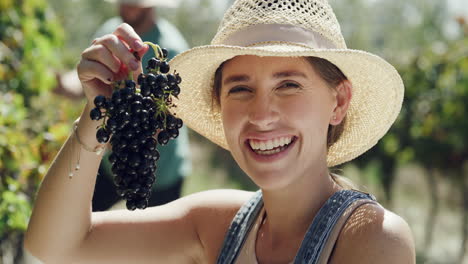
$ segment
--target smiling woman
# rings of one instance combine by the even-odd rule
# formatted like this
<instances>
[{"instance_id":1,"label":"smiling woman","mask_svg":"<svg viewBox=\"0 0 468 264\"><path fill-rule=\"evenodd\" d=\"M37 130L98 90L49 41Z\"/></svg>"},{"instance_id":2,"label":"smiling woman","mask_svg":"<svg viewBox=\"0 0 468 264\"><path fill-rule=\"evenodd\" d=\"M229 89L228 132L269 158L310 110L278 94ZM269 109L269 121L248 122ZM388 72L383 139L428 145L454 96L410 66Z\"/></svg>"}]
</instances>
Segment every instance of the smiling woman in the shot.
<instances>
[{"instance_id":1,"label":"smiling woman","mask_svg":"<svg viewBox=\"0 0 468 264\"><path fill-rule=\"evenodd\" d=\"M260 62L264 65L282 65L285 70L273 73L272 78L277 80L280 86L274 88L279 90L278 95L301 95L300 91L303 87L302 82L307 81L308 74L317 74L319 78L325 82L329 89L333 89L336 92L346 92L345 99L348 102L351 98L351 85L342 71L336 66L325 59L311 56L303 58L296 58L299 62L293 67L299 69L296 71L287 67L281 59L285 60L287 58L276 58L276 62L269 63L267 62ZM222 86L227 87L230 85L236 84L234 88L227 92L228 94L239 93L243 94L254 92L247 87L241 85L251 81L249 76L254 72L248 70L249 62L238 67L245 70L247 74L241 75L232 75L223 79L223 70L226 64L235 59L231 59L224 62L215 70L212 94L213 105L219 108L221 105L221 90ZM295 137L282 137L269 141L269 144L253 140L249 141L251 148L259 154L270 156L286 150L291 144ZM346 119L345 115L342 120L336 125L329 124L327 130L326 143L327 149L338 140L342 133ZM349 189L356 188L354 184L349 180L334 174L330 174L331 178L341 187ZM347 81L346 86L350 88L346 90L338 90L338 86ZM300 78L300 82L293 81ZM336 121L336 114L332 118ZM305 75L304 70L310 73ZM307 62L311 67L303 63ZM308 104L313 103L310 100Z\"/></svg>"},{"instance_id":2,"label":"smiling woman","mask_svg":"<svg viewBox=\"0 0 468 264\"><path fill-rule=\"evenodd\" d=\"M289 185L283 180L292 180L294 175L303 176L308 175L312 170L321 171L328 176L325 159L327 151L327 141L328 127L332 124L339 124L344 117L351 98L351 86L349 82L344 80L336 87L332 87L320 77L309 61L302 58L278 57L262 57L245 55L233 58L223 65L219 100L227 142L233 156L242 169L263 189L268 188L261 184L257 176L262 174L257 168L268 173L270 184ZM279 145L281 138L289 144L283 146ZM309 180L314 177L301 177Z\"/></svg>"},{"instance_id":3,"label":"smiling woman","mask_svg":"<svg viewBox=\"0 0 468 264\"><path fill-rule=\"evenodd\" d=\"M261 189L254 193L237 190L220 190L197 193L162 206L148 208L143 212L118 211L91 213L90 204L99 158L80 147L82 167L72 181L67 178L69 160L75 159L73 136L67 141L49 170L40 190L25 240L26 248L46 262L69 263L214 263L222 264L241 263L329 263L366 264L415 263L414 243L407 223L400 217L382 207L371 194L361 192L346 184L337 176L330 173L330 168L356 158L376 144L394 122L401 108L404 87L399 75L391 65L373 54L347 48L334 13L325 0L237 0L227 12L211 45L196 47L177 56L169 63L183 77L176 113L189 127L230 152L238 164ZM127 65L134 57L129 50L114 52L117 46L128 46L142 55L147 49L130 26L124 23L112 34L102 38L116 41L98 41L83 52L78 70L88 101L77 127L82 143L89 147L99 145L94 138L96 124L88 118L94 95L109 85L105 80L111 74L107 66L109 58ZM49 243L41 243L46 236Z\"/></svg>"}]
</instances>

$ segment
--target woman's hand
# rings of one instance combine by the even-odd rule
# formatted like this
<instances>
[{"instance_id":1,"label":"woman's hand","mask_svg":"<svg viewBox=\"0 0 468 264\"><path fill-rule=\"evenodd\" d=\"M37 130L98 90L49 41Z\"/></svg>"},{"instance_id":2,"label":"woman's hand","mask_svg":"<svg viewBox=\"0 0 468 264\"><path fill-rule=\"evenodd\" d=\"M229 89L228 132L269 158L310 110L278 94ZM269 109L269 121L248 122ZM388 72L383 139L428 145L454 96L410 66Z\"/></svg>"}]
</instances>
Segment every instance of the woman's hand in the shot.
<instances>
[{"instance_id":1,"label":"woman's hand","mask_svg":"<svg viewBox=\"0 0 468 264\"><path fill-rule=\"evenodd\" d=\"M123 23L112 33L96 39L92 42L91 46L83 51L80 62L78 63L77 70L79 78L83 87L84 93L87 98L88 102L92 102L97 95L103 95L107 97L111 96L112 90L111 85L113 81L125 79L127 77L129 70L134 72L134 78L142 72L141 63L132 52L137 51L139 59L145 54L149 47L143 43L141 39L130 25Z\"/></svg>"}]
</instances>

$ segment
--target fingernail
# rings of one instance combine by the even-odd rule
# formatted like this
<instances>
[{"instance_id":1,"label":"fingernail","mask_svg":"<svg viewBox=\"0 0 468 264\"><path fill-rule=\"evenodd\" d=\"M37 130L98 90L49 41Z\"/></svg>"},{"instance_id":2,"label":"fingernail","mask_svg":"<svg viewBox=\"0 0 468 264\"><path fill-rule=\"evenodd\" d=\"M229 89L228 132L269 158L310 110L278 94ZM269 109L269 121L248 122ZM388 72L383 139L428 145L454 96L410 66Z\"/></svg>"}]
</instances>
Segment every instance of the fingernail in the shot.
<instances>
[{"instance_id":1,"label":"fingernail","mask_svg":"<svg viewBox=\"0 0 468 264\"><path fill-rule=\"evenodd\" d=\"M135 60L131 60L129 65L132 70L137 70L139 67L139 65L137 61Z\"/></svg>"},{"instance_id":2,"label":"fingernail","mask_svg":"<svg viewBox=\"0 0 468 264\"><path fill-rule=\"evenodd\" d=\"M143 47L143 43L141 41L137 40L135 40L134 43L134 48L137 50L141 50Z\"/></svg>"}]
</instances>

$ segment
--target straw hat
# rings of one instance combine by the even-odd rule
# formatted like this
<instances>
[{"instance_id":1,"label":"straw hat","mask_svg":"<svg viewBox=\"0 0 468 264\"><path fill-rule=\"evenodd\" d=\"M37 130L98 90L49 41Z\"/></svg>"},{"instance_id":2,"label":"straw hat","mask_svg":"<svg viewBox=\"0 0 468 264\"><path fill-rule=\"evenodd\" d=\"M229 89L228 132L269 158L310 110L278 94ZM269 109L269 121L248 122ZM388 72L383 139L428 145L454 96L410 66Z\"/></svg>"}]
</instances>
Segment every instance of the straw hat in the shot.
<instances>
[{"instance_id":1,"label":"straw hat","mask_svg":"<svg viewBox=\"0 0 468 264\"><path fill-rule=\"evenodd\" d=\"M288 57L313 56L323 58L338 66L353 84L353 95L347 115L347 119L340 139L329 148L327 160L328 167L337 165L355 158L374 146L388 130L399 114L402 105L404 89L402 80L395 68L378 56L362 51L347 48L338 22L333 11L326 0L237 0L226 13L211 44L193 48L176 56L170 63L172 68L179 72L183 79L176 113L186 125L215 143L228 150L220 113L212 104L211 92L213 88L214 73L222 62L239 55L276 56Z\"/></svg>"},{"instance_id":2,"label":"straw hat","mask_svg":"<svg viewBox=\"0 0 468 264\"><path fill-rule=\"evenodd\" d=\"M123 4L136 5L134 6L147 7L157 6L164 7L169 7L174 8L178 6L180 2L180 0L105 0L105 1L113 3Z\"/></svg>"}]
</instances>

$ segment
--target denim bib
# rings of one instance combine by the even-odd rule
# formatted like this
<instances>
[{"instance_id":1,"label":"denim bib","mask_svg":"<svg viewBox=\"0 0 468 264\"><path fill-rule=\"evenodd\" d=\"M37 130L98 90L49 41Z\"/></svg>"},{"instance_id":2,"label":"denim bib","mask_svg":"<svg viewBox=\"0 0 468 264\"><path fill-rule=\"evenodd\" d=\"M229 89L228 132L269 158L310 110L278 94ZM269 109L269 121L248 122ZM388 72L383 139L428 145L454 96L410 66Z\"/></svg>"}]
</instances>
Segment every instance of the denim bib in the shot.
<instances>
[{"instance_id":1,"label":"denim bib","mask_svg":"<svg viewBox=\"0 0 468 264\"><path fill-rule=\"evenodd\" d=\"M376 201L375 197L369 194L353 190L340 190L332 195L319 210L308 230L294 260L294 264L316 264L333 228L340 217L353 202L363 199L366 200ZM263 206L262 194L260 190L255 193L253 197L240 208L233 220L227 233L216 264L234 264L237 257L251 228Z\"/></svg>"}]
</instances>

